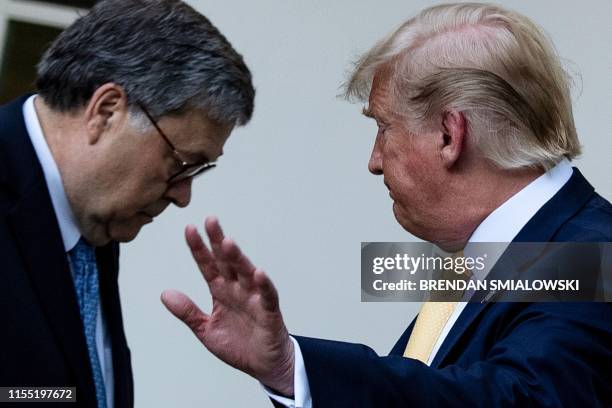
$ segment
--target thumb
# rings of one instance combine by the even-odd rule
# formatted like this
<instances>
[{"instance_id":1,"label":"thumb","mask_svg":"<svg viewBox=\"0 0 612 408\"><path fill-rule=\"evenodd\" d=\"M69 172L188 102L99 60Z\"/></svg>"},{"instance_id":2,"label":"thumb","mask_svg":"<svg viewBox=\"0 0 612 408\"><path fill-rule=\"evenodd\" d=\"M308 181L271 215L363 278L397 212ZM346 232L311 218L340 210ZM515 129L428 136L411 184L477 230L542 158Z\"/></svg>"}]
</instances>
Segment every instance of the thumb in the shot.
<instances>
[{"instance_id":1,"label":"thumb","mask_svg":"<svg viewBox=\"0 0 612 408\"><path fill-rule=\"evenodd\" d=\"M168 310L176 317L185 323L202 342L203 339L206 325L210 317L201 310L187 295L175 290L164 290L161 295L161 301Z\"/></svg>"}]
</instances>

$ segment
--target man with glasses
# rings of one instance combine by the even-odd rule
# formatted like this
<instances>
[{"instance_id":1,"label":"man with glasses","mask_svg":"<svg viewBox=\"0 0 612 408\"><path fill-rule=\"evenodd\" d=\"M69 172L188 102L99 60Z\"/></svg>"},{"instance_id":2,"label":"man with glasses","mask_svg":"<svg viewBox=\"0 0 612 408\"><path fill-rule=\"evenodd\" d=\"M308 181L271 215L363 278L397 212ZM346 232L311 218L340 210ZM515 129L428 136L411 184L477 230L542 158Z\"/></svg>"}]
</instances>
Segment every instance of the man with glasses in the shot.
<instances>
[{"instance_id":1,"label":"man with glasses","mask_svg":"<svg viewBox=\"0 0 612 408\"><path fill-rule=\"evenodd\" d=\"M176 161L178 162L177 169L168 180L169 183L175 183L187 179L193 179L208 170L216 167L216 163L211 162L207 159L201 160L200 163L187 160L177 150L169 139L164 133L148 111L144 106L139 105L140 108L158 132L159 134L167 144L171 151Z\"/></svg>"},{"instance_id":2,"label":"man with glasses","mask_svg":"<svg viewBox=\"0 0 612 408\"><path fill-rule=\"evenodd\" d=\"M132 407L133 399L130 353L124 335L117 284L118 262L118 242L130 241L171 203L183 208L189 204L193 178L214 167L233 128L248 123L253 109L254 92L248 67L224 36L203 16L178 0L104 0L66 29L47 50L38 66L37 95L26 95L0 108L0 328L0 386L74 386L79 407Z\"/></svg>"}]
</instances>

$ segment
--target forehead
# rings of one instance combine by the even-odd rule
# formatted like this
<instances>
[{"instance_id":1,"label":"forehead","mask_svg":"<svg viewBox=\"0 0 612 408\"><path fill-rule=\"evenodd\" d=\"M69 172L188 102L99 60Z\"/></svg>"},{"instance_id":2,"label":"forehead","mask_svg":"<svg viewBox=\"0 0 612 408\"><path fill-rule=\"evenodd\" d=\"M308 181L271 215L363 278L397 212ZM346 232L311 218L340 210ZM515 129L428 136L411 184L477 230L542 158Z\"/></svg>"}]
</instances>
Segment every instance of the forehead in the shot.
<instances>
[{"instance_id":1,"label":"forehead","mask_svg":"<svg viewBox=\"0 0 612 408\"><path fill-rule=\"evenodd\" d=\"M374 117L376 119L389 116L390 112L390 93L391 73L389 68L380 68L374 75L369 97L368 106L365 110L366 116Z\"/></svg>"}]
</instances>

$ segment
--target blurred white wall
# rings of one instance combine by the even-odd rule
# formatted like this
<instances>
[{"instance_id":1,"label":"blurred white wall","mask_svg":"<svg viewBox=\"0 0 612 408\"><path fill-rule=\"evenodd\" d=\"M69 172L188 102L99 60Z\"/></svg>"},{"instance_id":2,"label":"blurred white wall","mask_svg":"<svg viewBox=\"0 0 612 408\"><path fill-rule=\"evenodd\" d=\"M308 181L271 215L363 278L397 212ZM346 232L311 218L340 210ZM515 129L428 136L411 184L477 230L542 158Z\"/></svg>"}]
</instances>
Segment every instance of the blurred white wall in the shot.
<instances>
[{"instance_id":1,"label":"blurred white wall","mask_svg":"<svg viewBox=\"0 0 612 408\"><path fill-rule=\"evenodd\" d=\"M193 0L188 2L212 20L245 58L253 73L257 91L255 117L247 127L237 130L228 143L218 168L195 182L192 205L183 210L173 208L144 230L136 241L122 246L120 283L127 334L132 353L135 378L136 407L267 407L267 399L256 381L221 363L199 344L190 331L168 313L158 299L164 288L178 288L195 297L206 311L211 303L204 283L194 265L181 235L186 223L201 223L206 215L218 214L227 234L235 238L254 262L268 270L280 293L282 308L291 333L365 343L386 354L417 311L418 304L360 304L360 241L402 241L414 239L397 225L391 212L391 202L381 179L368 174L366 165L375 134L375 124L360 115L361 106L349 104L336 97L345 74L355 56L420 9L435 3L430 1L268 0ZM612 3L606 0L573 2L510 0L500 2L533 18L552 36L561 55L571 61L571 67L582 74L582 85L575 94L575 113L578 130L584 146L584 156L576 163L604 197L612 199L612 154L610 101L612 57L610 52Z\"/></svg>"}]
</instances>

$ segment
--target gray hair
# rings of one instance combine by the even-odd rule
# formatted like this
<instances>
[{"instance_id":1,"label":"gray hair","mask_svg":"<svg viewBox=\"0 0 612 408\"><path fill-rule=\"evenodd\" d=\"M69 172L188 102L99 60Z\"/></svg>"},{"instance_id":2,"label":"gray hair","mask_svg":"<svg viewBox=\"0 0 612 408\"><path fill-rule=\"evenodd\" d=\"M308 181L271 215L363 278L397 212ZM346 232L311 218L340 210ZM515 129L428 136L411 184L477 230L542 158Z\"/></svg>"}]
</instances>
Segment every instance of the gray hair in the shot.
<instances>
[{"instance_id":1,"label":"gray hair","mask_svg":"<svg viewBox=\"0 0 612 408\"><path fill-rule=\"evenodd\" d=\"M98 87L110 81L124 87L131 110L138 104L144 105L154 117L183 112L193 108L203 109L209 118L218 122L239 125L246 124L252 116L255 92L251 80L251 74L242 57L208 19L180 0L103 0L61 33L44 54L39 64L36 84L40 94L53 109L64 112L83 107Z\"/></svg>"},{"instance_id":2,"label":"gray hair","mask_svg":"<svg viewBox=\"0 0 612 408\"><path fill-rule=\"evenodd\" d=\"M581 153L573 119L568 76L563 68L552 44L536 24L523 15L492 4L470 3L459 3L436 6L424 10L378 43L359 60L345 88L345 96L350 99L367 100L374 75L383 67L391 68L391 95L395 111L404 117L418 130L433 129L440 124L439 118L446 110L462 111L468 122L468 133L482 155L503 169L530 167L548 169L565 157L571 159Z\"/></svg>"}]
</instances>

